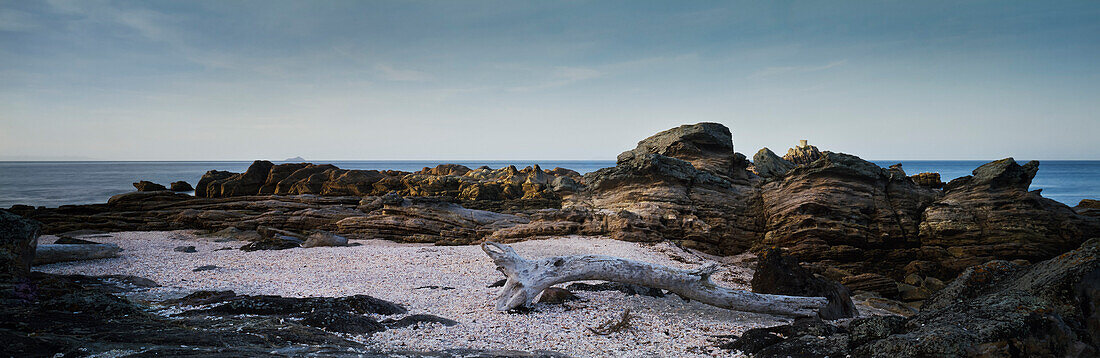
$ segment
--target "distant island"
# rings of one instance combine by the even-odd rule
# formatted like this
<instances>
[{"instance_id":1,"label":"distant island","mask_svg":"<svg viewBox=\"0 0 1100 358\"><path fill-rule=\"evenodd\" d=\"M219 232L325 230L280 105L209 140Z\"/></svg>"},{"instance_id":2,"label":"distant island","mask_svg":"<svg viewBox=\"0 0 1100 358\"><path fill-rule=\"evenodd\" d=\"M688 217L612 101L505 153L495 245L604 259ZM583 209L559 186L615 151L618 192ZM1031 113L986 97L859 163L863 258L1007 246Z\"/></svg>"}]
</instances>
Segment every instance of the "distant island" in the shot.
<instances>
[{"instance_id":1,"label":"distant island","mask_svg":"<svg viewBox=\"0 0 1100 358\"><path fill-rule=\"evenodd\" d=\"M299 156L295 156L297 157L293 157L282 160L285 162L301 162L305 161L305 159Z\"/></svg>"}]
</instances>

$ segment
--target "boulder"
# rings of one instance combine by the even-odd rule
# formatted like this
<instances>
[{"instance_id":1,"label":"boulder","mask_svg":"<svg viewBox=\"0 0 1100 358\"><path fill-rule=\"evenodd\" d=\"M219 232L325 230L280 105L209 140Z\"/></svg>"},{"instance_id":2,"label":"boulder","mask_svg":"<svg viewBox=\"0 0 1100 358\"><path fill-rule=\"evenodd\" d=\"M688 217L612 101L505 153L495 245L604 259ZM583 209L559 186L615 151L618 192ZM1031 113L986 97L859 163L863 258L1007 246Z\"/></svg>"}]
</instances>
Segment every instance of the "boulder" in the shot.
<instances>
[{"instance_id":1,"label":"boulder","mask_svg":"<svg viewBox=\"0 0 1100 358\"><path fill-rule=\"evenodd\" d=\"M758 256L757 268L751 281L752 291L758 293L813 297L825 297L829 299L828 305L819 312L819 316L824 319L834 319L854 317L857 312L850 296L850 291L842 285L824 278L815 276L808 270L801 267L794 258L783 255L781 250L772 248L764 251Z\"/></svg>"},{"instance_id":2,"label":"boulder","mask_svg":"<svg viewBox=\"0 0 1100 358\"><path fill-rule=\"evenodd\" d=\"M330 232L322 231L318 231L309 235L301 245L301 247L308 248L313 247L336 246L348 246L348 239Z\"/></svg>"},{"instance_id":3,"label":"boulder","mask_svg":"<svg viewBox=\"0 0 1100 358\"><path fill-rule=\"evenodd\" d=\"M141 181L131 184L139 191L145 192L150 191L160 191L169 190L161 184L154 183L149 181Z\"/></svg>"},{"instance_id":4,"label":"boulder","mask_svg":"<svg viewBox=\"0 0 1100 358\"><path fill-rule=\"evenodd\" d=\"M686 247L720 255L741 253L758 241L763 231L758 215L759 191L752 186L744 157L732 151L733 145L726 128L714 123L702 123L697 125L683 126L660 133L640 142L637 148L620 154L615 167L603 169L584 175L587 191L575 195L574 199L601 211L615 213L590 221L596 229L587 231L629 241L676 240Z\"/></svg>"},{"instance_id":5,"label":"boulder","mask_svg":"<svg viewBox=\"0 0 1100 358\"><path fill-rule=\"evenodd\" d=\"M867 273L847 277L842 280L842 284L852 291L864 291L873 292L887 298L895 298L899 296L898 282L885 276L872 273Z\"/></svg>"},{"instance_id":6,"label":"boulder","mask_svg":"<svg viewBox=\"0 0 1100 358\"><path fill-rule=\"evenodd\" d=\"M234 173L226 171L210 170L205 173L195 185L195 197L209 197L213 198L221 196L220 182L234 175Z\"/></svg>"},{"instance_id":7,"label":"boulder","mask_svg":"<svg viewBox=\"0 0 1100 358\"><path fill-rule=\"evenodd\" d=\"M924 172L909 177L913 182L919 186L935 189L941 189L946 185L942 181L939 173L934 173Z\"/></svg>"},{"instance_id":8,"label":"boulder","mask_svg":"<svg viewBox=\"0 0 1100 358\"><path fill-rule=\"evenodd\" d=\"M33 264L40 265L60 262L77 261L117 257L121 251L120 247L114 244L85 244L81 245L63 244L39 244L36 248Z\"/></svg>"},{"instance_id":9,"label":"boulder","mask_svg":"<svg viewBox=\"0 0 1100 358\"><path fill-rule=\"evenodd\" d=\"M777 156L774 152L767 148L763 148L753 156L754 172L758 175L765 178L772 178L781 177L797 165Z\"/></svg>"},{"instance_id":10,"label":"boulder","mask_svg":"<svg viewBox=\"0 0 1100 358\"><path fill-rule=\"evenodd\" d=\"M170 190L174 192L189 192L195 190L190 184L185 181L177 181L170 184Z\"/></svg>"},{"instance_id":11,"label":"boulder","mask_svg":"<svg viewBox=\"0 0 1100 358\"><path fill-rule=\"evenodd\" d=\"M538 301L539 303L556 304L560 304L569 301L578 300L579 298L573 294L573 293L566 289L554 287L551 287L544 290L541 294Z\"/></svg>"},{"instance_id":12,"label":"boulder","mask_svg":"<svg viewBox=\"0 0 1100 358\"><path fill-rule=\"evenodd\" d=\"M41 224L32 220L28 220L5 210L0 210L0 283L15 280L23 280L28 276L30 267L35 259L36 249Z\"/></svg>"},{"instance_id":13,"label":"boulder","mask_svg":"<svg viewBox=\"0 0 1100 358\"><path fill-rule=\"evenodd\" d=\"M1100 218L1100 200L1084 199L1079 202L1077 206L1073 208L1078 214L1094 217Z\"/></svg>"}]
</instances>

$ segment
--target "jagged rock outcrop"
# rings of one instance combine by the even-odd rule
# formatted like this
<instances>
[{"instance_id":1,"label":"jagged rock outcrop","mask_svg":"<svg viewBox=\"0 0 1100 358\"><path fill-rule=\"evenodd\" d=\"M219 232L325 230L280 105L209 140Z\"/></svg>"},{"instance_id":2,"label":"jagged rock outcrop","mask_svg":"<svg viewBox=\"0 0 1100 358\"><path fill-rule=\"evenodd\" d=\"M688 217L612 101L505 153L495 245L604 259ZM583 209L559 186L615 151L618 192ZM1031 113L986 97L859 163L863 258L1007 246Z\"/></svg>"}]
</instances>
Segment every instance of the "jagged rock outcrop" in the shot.
<instances>
[{"instance_id":1,"label":"jagged rock outcrop","mask_svg":"<svg viewBox=\"0 0 1100 358\"><path fill-rule=\"evenodd\" d=\"M787 153L783 157L783 159L796 165L804 165L809 164L821 158L823 154L817 147L807 144L806 141L802 141L799 146L789 148Z\"/></svg>"},{"instance_id":2,"label":"jagged rock outcrop","mask_svg":"<svg viewBox=\"0 0 1100 358\"><path fill-rule=\"evenodd\" d=\"M309 194L329 196L379 196L392 192L403 196L444 197L462 201L516 201L510 205L497 205L475 202L473 206L516 207L535 209L560 207L561 193L570 193L579 189L579 173L565 169L544 170L537 166L518 169L513 166L497 169L481 168L472 170L462 165L444 164L412 173L388 170L353 170L341 169L329 164L292 163L275 165L266 161L255 161L245 173L236 174L212 170L203 176L196 189L196 196L213 198L254 195L298 195Z\"/></svg>"},{"instance_id":3,"label":"jagged rock outcrop","mask_svg":"<svg viewBox=\"0 0 1100 358\"><path fill-rule=\"evenodd\" d=\"M627 218L629 225L606 227L611 237L631 241L677 240L685 246L716 254L730 254L742 252L758 240L762 229L757 215L758 191L752 186L751 173L747 172L748 163L743 156L733 151L733 145L728 129L715 122L683 126L659 133L640 142L636 149L619 154L616 167L602 169L584 176L587 189L578 201L593 208L621 212L620 217Z\"/></svg>"}]
</instances>

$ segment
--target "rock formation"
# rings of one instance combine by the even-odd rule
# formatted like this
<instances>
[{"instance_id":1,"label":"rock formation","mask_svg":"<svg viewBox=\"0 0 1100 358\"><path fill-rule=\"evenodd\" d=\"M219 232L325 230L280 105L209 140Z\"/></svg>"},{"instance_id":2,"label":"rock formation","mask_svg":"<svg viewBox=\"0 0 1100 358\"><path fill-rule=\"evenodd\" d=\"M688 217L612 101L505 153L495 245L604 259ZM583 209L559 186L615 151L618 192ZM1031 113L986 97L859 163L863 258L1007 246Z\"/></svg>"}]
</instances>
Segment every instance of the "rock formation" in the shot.
<instances>
[{"instance_id":1,"label":"rock formation","mask_svg":"<svg viewBox=\"0 0 1100 358\"><path fill-rule=\"evenodd\" d=\"M734 152L729 130L716 122L683 126L659 133L640 142L636 149L619 154L616 167L602 169L585 175L586 191L573 200L593 209L619 211L628 225L608 225L607 230L612 237L630 241L649 241L673 239L688 247L719 254L731 254L743 251L759 240L763 228L758 219L758 193L752 184L754 176L747 169L749 164L743 155Z\"/></svg>"},{"instance_id":2,"label":"rock formation","mask_svg":"<svg viewBox=\"0 0 1100 358\"><path fill-rule=\"evenodd\" d=\"M844 328L821 322L797 321L793 325L751 330L727 347L752 353L757 357L819 356L891 357L1091 357L1100 353L1100 240L1090 240L1077 249L1046 261L1026 266L998 260L971 267L926 302L919 314L911 317L883 316L855 319ZM782 332L783 336L771 336L766 332Z\"/></svg>"},{"instance_id":3,"label":"rock formation","mask_svg":"<svg viewBox=\"0 0 1100 358\"><path fill-rule=\"evenodd\" d=\"M944 185L934 172L908 176L899 164L885 169L852 155L823 151L805 144L789 150L785 159L764 148L749 162L735 151L730 130L717 123L702 123L673 128L640 141L637 147L619 155L615 166L583 175L560 167L549 171L538 167L471 168L450 164L409 172L340 169L329 164L255 162L243 173L209 171L196 184L195 197L163 191L128 193L111 198L107 204L64 206L57 208L12 207L13 212L45 223L44 232L56 233L80 229L119 230L228 229L253 230L262 226L298 232L328 231L350 239L372 238L445 244L470 244L489 239L501 242L567 235L602 235L627 241L668 241L712 254L727 255L776 247L785 249L811 271L859 290L918 301L936 290L922 286L931 279L949 280L967 267L993 258L1034 262L1053 257L1100 233L1096 205L1085 201L1074 210L1028 189L1038 163L1019 165L1009 158L981 166L972 175Z\"/></svg>"},{"instance_id":4,"label":"rock formation","mask_svg":"<svg viewBox=\"0 0 1100 358\"><path fill-rule=\"evenodd\" d=\"M798 146L788 149L788 152L783 157L783 159L797 165L804 165L809 164L821 158L822 154L817 147L807 144L807 141L802 140Z\"/></svg>"},{"instance_id":5,"label":"rock formation","mask_svg":"<svg viewBox=\"0 0 1100 358\"><path fill-rule=\"evenodd\" d=\"M190 184L185 181L178 181L170 183L170 190L174 192L187 192L194 191L194 188Z\"/></svg>"},{"instance_id":6,"label":"rock formation","mask_svg":"<svg viewBox=\"0 0 1100 358\"><path fill-rule=\"evenodd\" d=\"M167 188L160 184L155 183L148 181L143 180L132 184L137 190L142 192L149 191L161 191L168 190Z\"/></svg>"}]
</instances>

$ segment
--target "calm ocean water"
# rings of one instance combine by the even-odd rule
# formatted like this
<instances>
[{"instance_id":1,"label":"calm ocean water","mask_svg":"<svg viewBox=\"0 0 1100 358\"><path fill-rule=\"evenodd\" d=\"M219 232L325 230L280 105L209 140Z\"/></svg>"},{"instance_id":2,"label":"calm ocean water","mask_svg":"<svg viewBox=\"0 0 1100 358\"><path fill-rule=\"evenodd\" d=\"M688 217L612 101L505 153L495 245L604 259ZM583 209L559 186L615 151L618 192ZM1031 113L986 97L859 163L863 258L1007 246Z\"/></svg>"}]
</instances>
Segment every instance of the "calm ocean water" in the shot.
<instances>
[{"instance_id":1,"label":"calm ocean water","mask_svg":"<svg viewBox=\"0 0 1100 358\"><path fill-rule=\"evenodd\" d=\"M135 162L86 161L82 162L0 162L0 209L17 204L54 207L67 204L105 203L110 196L135 190L130 183L142 180L150 180L167 186L170 182L184 180L194 185L207 170L219 170L242 172L250 165L251 161ZM1043 196L1074 206L1083 198L1100 199L1100 161L1043 161L1031 189L1043 188ZM909 176L921 172L939 172L944 181L967 175L974 169L988 161L900 161ZM520 168L535 164L547 169L562 167L585 173L614 165L614 161L460 161L454 162L474 168L485 165L494 168L515 165ZM387 169L414 171L444 163L443 161L334 161L327 162L346 169ZM884 168L899 161L875 161Z\"/></svg>"}]
</instances>

